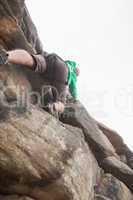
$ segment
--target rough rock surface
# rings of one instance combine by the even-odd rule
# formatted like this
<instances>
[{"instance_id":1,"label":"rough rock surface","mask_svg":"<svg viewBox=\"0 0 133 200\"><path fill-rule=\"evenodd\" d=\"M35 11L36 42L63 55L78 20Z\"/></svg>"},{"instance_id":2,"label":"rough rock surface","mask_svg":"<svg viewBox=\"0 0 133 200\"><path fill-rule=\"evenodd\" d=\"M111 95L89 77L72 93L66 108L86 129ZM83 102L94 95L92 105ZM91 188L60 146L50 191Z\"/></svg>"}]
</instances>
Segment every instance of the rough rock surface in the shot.
<instances>
[{"instance_id":1,"label":"rough rock surface","mask_svg":"<svg viewBox=\"0 0 133 200\"><path fill-rule=\"evenodd\" d=\"M70 104L67 105L65 112L61 117L61 120L65 123L67 123L77 127L81 128L85 136L86 141L89 145L95 155L100 167L101 167L108 173L112 172L111 173L126 184L133 192L133 170L128 165L121 161L114 148L103 132L100 130L97 124L94 119L90 116L82 105L81 103L77 103L76 105Z\"/></svg>"},{"instance_id":2,"label":"rough rock surface","mask_svg":"<svg viewBox=\"0 0 133 200\"><path fill-rule=\"evenodd\" d=\"M21 197L23 196L14 195L11 195L3 196L5 195L0 195L0 200L35 200L25 196Z\"/></svg>"},{"instance_id":3,"label":"rough rock surface","mask_svg":"<svg viewBox=\"0 0 133 200\"><path fill-rule=\"evenodd\" d=\"M133 200L133 197L131 193L127 187L121 182L110 174L105 174L101 179L100 185L96 188L96 192L95 197L96 200L125 200L129 199L127 200Z\"/></svg>"},{"instance_id":4,"label":"rough rock surface","mask_svg":"<svg viewBox=\"0 0 133 200\"><path fill-rule=\"evenodd\" d=\"M114 147L116 151L116 152L120 157L121 160L126 163L133 169L133 153L131 151L124 142L120 135L115 131L109 128L103 124L98 122L97 123L97 124L99 128L107 137L111 143Z\"/></svg>"},{"instance_id":5,"label":"rough rock surface","mask_svg":"<svg viewBox=\"0 0 133 200\"><path fill-rule=\"evenodd\" d=\"M75 128L69 126L65 126L51 116L47 113L33 107L29 111L22 115L17 116L13 113L9 116L8 121L0 122L0 170L0 191L3 193L8 193L23 194L35 198L44 199L44 197L51 200L62 199L86 199L89 197L93 199L94 192L93 190L98 172L98 166L95 159L84 140L81 129Z\"/></svg>"},{"instance_id":6,"label":"rough rock surface","mask_svg":"<svg viewBox=\"0 0 133 200\"><path fill-rule=\"evenodd\" d=\"M45 82L41 75L35 73L25 67L10 65L0 66L0 200L92 200L133 200L133 154L130 150L124 143L121 137L114 131L92 118L80 102L75 104L67 103L65 112L60 117L60 121L55 118L36 105L32 104L34 99L32 94L25 102L25 96L31 92L40 92L41 87ZM25 49L31 53L42 53L41 44L35 27L26 11L24 0L0 0L0 43L7 51L16 48L21 48Z\"/></svg>"}]
</instances>

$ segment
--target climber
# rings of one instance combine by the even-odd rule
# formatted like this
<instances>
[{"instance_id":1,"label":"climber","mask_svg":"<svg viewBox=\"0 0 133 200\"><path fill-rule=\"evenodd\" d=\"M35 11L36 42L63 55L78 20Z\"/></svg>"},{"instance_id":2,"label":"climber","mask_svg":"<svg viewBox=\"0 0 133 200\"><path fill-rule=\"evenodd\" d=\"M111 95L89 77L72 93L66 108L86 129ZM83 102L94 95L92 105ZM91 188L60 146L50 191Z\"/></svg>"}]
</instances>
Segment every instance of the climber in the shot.
<instances>
[{"instance_id":1,"label":"climber","mask_svg":"<svg viewBox=\"0 0 133 200\"><path fill-rule=\"evenodd\" d=\"M43 74L44 78L46 78L49 82L52 87L56 90L56 95L54 90L53 94L55 95L55 99L53 99L53 102L49 104L49 108L51 112L56 111L60 113L64 112L64 107L66 99L67 91L67 85L70 93L75 102L77 99L77 92L76 85L77 77L79 74L79 68L76 67L76 62L72 61L63 61L60 57L55 54L49 54L45 52L42 53L44 54L30 54L26 51L22 49L14 50L6 52L5 50L1 49L0 52L0 65L3 64L9 63L22 65L28 67L36 72Z\"/></svg>"}]
</instances>

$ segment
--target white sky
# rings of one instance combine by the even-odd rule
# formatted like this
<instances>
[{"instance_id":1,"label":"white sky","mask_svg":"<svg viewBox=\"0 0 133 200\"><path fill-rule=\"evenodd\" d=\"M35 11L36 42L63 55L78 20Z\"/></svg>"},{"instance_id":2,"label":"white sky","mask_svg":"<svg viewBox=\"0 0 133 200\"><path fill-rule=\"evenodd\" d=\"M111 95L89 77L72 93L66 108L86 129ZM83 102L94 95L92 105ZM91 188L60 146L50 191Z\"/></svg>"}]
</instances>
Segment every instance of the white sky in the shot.
<instances>
[{"instance_id":1,"label":"white sky","mask_svg":"<svg viewBox=\"0 0 133 200\"><path fill-rule=\"evenodd\" d=\"M78 85L79 97L81 101L86 107L91 115L100 121L119 132L122 136L127 144L133 149L133 68L133 1L131 0L76 0L39 0L35 1L31 0L26 0L31 15L36 25L45 50L49 52L55 52L65 59L73 59L79 63L81 70L81 75L78 81Z\"/></svg>"}]
</instances>

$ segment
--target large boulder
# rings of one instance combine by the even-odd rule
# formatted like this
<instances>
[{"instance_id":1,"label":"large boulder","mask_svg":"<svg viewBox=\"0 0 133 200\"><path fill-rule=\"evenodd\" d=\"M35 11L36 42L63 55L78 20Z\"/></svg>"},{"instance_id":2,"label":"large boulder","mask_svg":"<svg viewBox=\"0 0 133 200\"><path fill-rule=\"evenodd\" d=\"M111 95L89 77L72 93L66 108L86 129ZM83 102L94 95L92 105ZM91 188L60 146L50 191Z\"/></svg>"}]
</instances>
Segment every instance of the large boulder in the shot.
<instances>
[{"instance_id":1,"label":"large boulder","mask_svg":"<svg viewBox=\"0 0 133 200\"><path fill-rule=\"evenodd\" d=\"M64 113L61 117L61 120L65 123L67 123L77 127L81 128L85 136L86 141L91 148L99 164L99 166L103 168L107 173L111 173L120 180L123 181L133 192L133 171L130 167L120 160L120 157L116 153L115 148L115 144L113 148L113 144L112 140L109 140L106 136L100 128L99 130L98 124L87 112L83 105L79 102L77 104L69 103L67 105L66 109ZM119 138L117 135L113 138ZM114 135L110 136L111 137Z\"/></svg>"},{"instance_id":2,"label":"large boulder","mask_svg":"<svg viewBox=\"0 0 133 200\"><path fill-rule=\"evenodd\" d=\"M85 141L81 130L70 126L65 126L47 113L31 106L31 109L24 114L11 112L7 120L0 123L0 193L25 195L42 200L46 199L49 200L57 200L61 199L67 200L71 199L80 200L94 199L94 186L96 182L99 169L97 162Z\"/></svg>"},{"instance_id":3,"label":"large boulder","mask_svg":"<svg viewBox=\"0 0 133 200\"><path fill-rule=\"evenodd\" d=\"M116 156L117 158L117 155L114 148L107 138L103 133L98 127L96 122L95 121L88 113L84 107L80 102L75 103L68 103L66 106L66 107L65 111L61 117L61 121L64 123L81 128L85 136L85 138L88 143L92 149L95 154L95 155L99 161L100 161L108 156Z\"/></svg>"},{"instance_id":4,"label":"large boulder","mask_svg":"<svg viewBox=\"0 0 133 200\"><path fill-rule=\"evenodd\" d=\"M101 179L100 185L96 188L96 192L95 197L96 200L133 200L133 196L128 188L121 182L110 174L105 174Z\"/></svg>"},{"instance_id":5,"label":"large boulder","mask_svg":"<svg viewBox=\"0 0 133 200\"><path fill-rule=\"evenodd\" d=\"M24 197L16 195L11 195L3 196L5 195L0 195L0 200L34 200L36 199L31 199L30 197L22 196Z\"/></svg>"},{"instance_id":6,"label":"large boulder","mask_svg":"<svg viewBox=\"0 0 133 200\"><path fill-rule=\"evenodd\" d=\"M133 191L133 170L124 163L114 157L108 157L102 161L101 164L102 168L107 172L112 174L124 183Z\"/></svg>"},{"instance_id":7,"label":"large boulder","mask_svg":"<svg viewBox=\"0 0 133 200\"><path fill-rule=\"evenodd\" d=\"M115 131L105 125L101 123L96 121L97 124L99 128L109 140L114 147L116 151L116 152L120 157L122 161L129 165L129 167L133 169L133 153L124 142L121 136Z\"/></svg>"}]
</instances>

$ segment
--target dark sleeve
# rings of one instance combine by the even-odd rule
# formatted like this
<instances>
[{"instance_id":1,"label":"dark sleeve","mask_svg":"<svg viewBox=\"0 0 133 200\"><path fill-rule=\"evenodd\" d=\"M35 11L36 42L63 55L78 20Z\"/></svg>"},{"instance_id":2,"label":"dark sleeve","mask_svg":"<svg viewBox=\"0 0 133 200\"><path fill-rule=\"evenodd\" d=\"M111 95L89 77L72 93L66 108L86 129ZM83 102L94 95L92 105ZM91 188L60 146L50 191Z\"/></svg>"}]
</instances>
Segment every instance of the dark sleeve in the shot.
<instances>
[{"instance_id":1,"label":"dark sleeve","mask_svg":"<svg viewBox=\"0 0 133 200\"><path fill-rule=\"evenodd\" d=\"M35 49L38 54L42 54L43 53L43 49L42 44L38 36L37 37L35 43Z\"/></svg>"},{"instance_id":2,"label":"dark sleeve","mask_svg":"<svg viewBox=\"0 0 133 200\"><path fill-rule=\"evenodd\" d=\"M44 73L46 69L46 61L43 55L39 54L35 55L34 53L32 56L34 60L34 64L33 69L35 72Z\"/></svg>"},{"instance_id":3,"label":"dark sleeve","mask_svg":"<svg viewBox=\"0 0 133 200\"><path fill-rule=\"evenodd\" d=\"M26 38L28 41L32 46L35 50L37 54L41 54L43 53L43 49L42 44L39 37L36 27L32 20L28 10L25 4L23 16L23 21L21 26Z\"/></svg>"}]
</instances>

